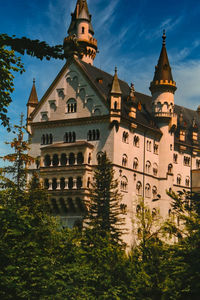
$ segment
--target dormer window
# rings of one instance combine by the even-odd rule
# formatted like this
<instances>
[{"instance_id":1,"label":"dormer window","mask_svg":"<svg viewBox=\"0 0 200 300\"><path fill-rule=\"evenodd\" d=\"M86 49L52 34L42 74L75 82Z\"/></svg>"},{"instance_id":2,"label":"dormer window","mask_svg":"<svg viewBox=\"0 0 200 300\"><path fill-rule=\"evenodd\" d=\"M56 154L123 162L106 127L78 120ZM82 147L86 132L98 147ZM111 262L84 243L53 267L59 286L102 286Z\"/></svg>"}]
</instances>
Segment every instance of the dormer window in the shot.
<instances>
[{"instance_id":1,"label":"dormer window","mask_svg":"<svg viewBox=\"0 0 200 300\"><path fill-rule=\"evenodd\" d=\"M185 137L186 133L185 130L180 130L180 136L179 137L180 141L185 141Z\"/></svg>"},{"instance_id":2,"label":"dormer window","mask_svg":"<svg viewBox=\"0 0 200 300\"><path fill-rule=\"evenodd\" d=\"M192 133L192 137L193 141L197 141L198 139L198 133L194 131Z\"/></svg>"}]
</instances>

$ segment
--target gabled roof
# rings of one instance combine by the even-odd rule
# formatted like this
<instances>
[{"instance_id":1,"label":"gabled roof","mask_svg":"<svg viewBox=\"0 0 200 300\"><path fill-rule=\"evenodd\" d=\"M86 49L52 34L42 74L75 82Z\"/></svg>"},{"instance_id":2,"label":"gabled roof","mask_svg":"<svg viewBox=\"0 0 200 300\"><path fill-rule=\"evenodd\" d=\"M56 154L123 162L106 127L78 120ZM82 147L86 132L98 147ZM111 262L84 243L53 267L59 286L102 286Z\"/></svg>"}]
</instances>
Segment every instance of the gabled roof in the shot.
<instances>
[{"instance_id":1,"label":"gabled roof","mask_svg":"<svg viewBox=\"0 0 200 300\"><path fill-rule=\"evenodd\" d=\"M60 78L66 71L70 64L75 63L79 68L82 73L89 81L91 85L97 92L105 105L109 106L110 97L112 86L113 80L113 76L108 73L101 70L97 68L78 59L73 58L66 63L39 103L36 108L32 114L32 118L34 116L50 93ZM151 129L161 134L161 132L157 125L155 120L152 114L152 97L135 91L135 102L141 104L141 110L137 109L136 119L135 122L141 125ZM200 116L196 111L176 105L175 106L175 112L179 117L182 112L183 118L183 123L186 124L186 142L188 145L192 145L191 134L193 120L195 119L200 138ZM118 79L119 86L122 94L121 96L122 100L122 117L130 121L129 114L129 105L128 100L130 96L130 88L128 84L124 81ZM176 134L175 141L178 142L179 126ZM200 145L200 139L199 142Z\"/></svg>"}]
</instances>

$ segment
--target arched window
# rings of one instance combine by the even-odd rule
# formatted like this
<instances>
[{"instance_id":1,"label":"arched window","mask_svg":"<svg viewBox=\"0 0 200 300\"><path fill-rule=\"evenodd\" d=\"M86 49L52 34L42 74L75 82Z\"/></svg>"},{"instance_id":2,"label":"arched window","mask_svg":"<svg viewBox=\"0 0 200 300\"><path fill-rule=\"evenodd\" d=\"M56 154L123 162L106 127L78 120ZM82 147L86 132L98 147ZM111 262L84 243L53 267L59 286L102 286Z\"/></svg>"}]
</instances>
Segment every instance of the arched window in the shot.
<instances>
[{"instance_id":1,"label":"arched window","mask_svg":"<svg viewBox=\"0 0 200 300\"><path fill-rule=\"evenodd\" d=\"M97 158L98 166L101 162L101 160L103 153L104 152L98 152L97 154Z\"/></svg>"},{"instance_id":2,"label":"arched window","mask_svg":"<svg viewBox=\"0 0 200 300\"><path fill-rule=\"evenodd\" d=\"M75 157L74 153L70 153L69 156L69 165L74 165L75 163Z\"/></svg>"},{"instance_id":3,"label":"arched window","mask_svg":"<svg viewBox=\"0 0 200 300\"><path fill-rule=\"evenodd\" d=\"M52 144L53 142L53 137L51 133L49 136L49 144Z\"/></svg>"},{"instance_id":4,"label":"arched window","mask_svg":"<svg viewBox=\"0 0 200 300\"><path fill-rule=\"evenodd\" d=\"M82 152L79 152L77 156L77 164L81 165L82 163L83 165L84 159Z\"/></svg>"},{"instance_id":5,"label":"arched window","mask_svg":"<svg viewBox=\"0 0 200 300\"><path fill-rule=\"evenodd\" d=\"M49 167L51 164L51 160L50 155L46 154L48 155L45 155L44 161L44 165L45 167Z\"/></svg>"},{"instance_id":6,"label":"arched window","mask_svg":"<svg viewBox=\"0 0 200 300\"><path fill-rule=\"evenodd\" d=\"M46 144L49 144L49 136L50 135L46 134Z\"/></svg>"},{"instance_id":7,"label":"arched window","mask_svg":"<svg viewBox=\"0 0 200 300\"><path fill-rule=\"evenodd\" d=\"M98 128L96 131L96 140L99 140L100 138L100 132Z\"/></svg>"},{"instance_id":8,"label":"arched window","mask_svg":"<svg viewBox=\"0 0 200 300\"><path fill-rule=\"evenodd\" d=\"M89 153L88 158L88 164L92 163L91 162L92 156L91 158L91 153Z\"/></svg>"},{"instance_id":9,"label":"arched window","mask_svg":"<svg viewBox=\"0 0 200 300\"><path fill-rule=\"evenodd\" d=\"M74 132L72 132L72 142L76 142L76 133Z\"/></svg>"},{"instance_id":10,"label":"arched window","mask_svg":"<svg viewBox=\"0 0 200 300\"><path fill-rule=\"evenodd\" d=\"M92 140L96 140L96 131L94 129L92 132Z\"/></svg>"},{"instance_id":11,"label":"arched window","mask_svg":"<svg viewBox=\"0 0 200 300\"><path fill-rule=\"evenodd\" d=\"M86 33L85 32L85 27L82 27L82 34Z\"/></svg>"},{"instance_id":12,"label":"arched window","mask_svg":"<svg viewBox=\"0 0 200 300\"><path fill-rule=\"evenodd\" d=\"M58 179L54 178L52 180L52 189L55 190L57 189L57 180Z\"/></svg>"},{"instance_id":13,"label":"arched window","mask_svg":"<svg viewBox=\"0 0 200 300\"><path fill-rule=\"evenodd\" d=\"M133 161L133 169L136 170L138 169L139 162L137 157L135 157Z\"/></svg>"},{"instance_id":14,"label":"arched window","mask_svg":"<svg viewBox=\"0 0 200 300\"><path fill-rule=\"evenodd\" d=\"M147 183L145 187L145 196L148 198L152 197L151 196L151 189L150 184Z\"/></svg>"},{"instance_id":15,"label":"arched window","mask_svg":"<svg viewBox=\"0 0 200 300\"><path fill-rule=\"evenodd\" d=\"M128 178L127 180L126 176L123 176L121 180L121 186L120 184L121 190L122 191L127 191L128 189Z\"/></svg>"},{"instance_id":16,"label":"arched window","mask_svg":"<svg viewBox=\"0 0 200 300\"><path fill-rule=\"evenodd\" d=\"M67 132L66 132L64 136L64 142L68 143L69 141L69 136Z\"/></svg>"},{"instance_id":17,"label":"arched window","mask_svg":"<svg viewBox=\"0 0 200 300\"><path fill-rule=\"evenodd\" d=\"M52 160L53 166L58 166L59 162L59 159L57 154L54 154L53 157L53 162Z\"/></svg>"},{"instance_id":18,"label":"arched window","mask_svg":"<svg viewBox=\"0 0 200 300\"><path fill-rule=\"evenodd\" d=\"M122 136L122 140L124 143L128 143L128 140L129 136L128 132L124 131Z\"/></svg>"},{"instance_id":19,"label":"arched window","mask_svg":"<svg viewBox=\"0 0 200 300\"><path fill-rule=\"evenodd\" d=\"M67 113L75 113L77 110L77 103L75 99L72 98L68 100L67 103Z\"/></svg>"},{"instance_id":20,"label":"arched window","mask_svg":"<svg viewBox=\"0 0 200 300\"><path fill-rule=\"evenodd\" d=\"M118 108L118 102L116 100L114 103L114 110L117 110Z\"/></svg>"},{"instance_id":21,"label":"arched window","mask_svg":"<svg viewBox=\"0 0 200 300\"><path fill-rule=\"evenodd\" d=\"M170 175L173 171L173 166L174 165L170 164L168 166L168 173L170 173Z\"/></svg>"},{"instance_id":22,"label":"arched window","mask_svg":"<svg viewBox=\"0 0 200 300\"><path fill-rule=\"evenodd\" d=\"M69 189L73 189L74 184L73 179L73 177L69 177L68 182L68 187Z\"/></svg>"},{"instance_id":23,"label":"arched window","mask_svg":"<svg viewBox=\"0 0 200 300\"><path fill-rule=\"evenodd\" d=\"M149 173L150 173L151 168L151 164L150 161L147 161L146 164L146 172Z\"/></svg>"},{"instance_id":24,"label":"arched window","mask_svg":"<svg viewBox=\"0 0 200 300\"><path fill-rule=\"evenodd\" d=\"M157 194L157 187L155 186L153 186L152 191L153 196L155 197Z\"/></svg>"},{"instance_id":25,"label":"arched window","mask_svg":"<svg viewBox=\"0 0 200 300\"><path fill-rule=\"evenodd\" d=\"M59 208L57 204L57 203L56 199L51 199L51 201L53 208L53 213L58 215L60 213Z\"/></svg>"},{"instance_id":26,"label":"arched window","mask_svg":"<svg viewBox=\"0 0 200 300\"><path fill-rule=\"evenodd\" d=\"M188 188L190 185L190 179L188 175L185 180L185 184Z\"/></svg>"},{"instance_id":27,"label":"arched window","mask_svg":"<svg viewBox=\"0 0 200 300\"><path fill-rule=\"evenodd\" d=\"M73 133L69 132L69 143L73 142L72 141L72 134Z\"/></svg>"},{"instance_id":28,"label":"arched window","mask_svg":"<svg viewBox=\"0 0 200 300\"><path fill-rule=\"evenodd\" d=\"M139 147L139 136L137 135L135 135L133 139L133 144L135 147Z\"/></svg>"},{"instance_id":29,"label":"arched window","mask_svg":"<svg viewBox=\"0 0 200 300\"><path fill-rule=\"evenodd\" d=\"M179 173L177 176L177 185L181 185L181 175Z\"/></svg>"},{"instance_id":30,"label":"arched window","mask_svg":"<svg viewBox=\"0 0 200 300\"><path fill-rule=\"evenodd\" d=\"M67 202L69 206L70 212L75 212L76 211L74 203L72 198L67 198Z\"/></svg>"},{"instance_id":31,"label":"arched window","mask_svg":"<svg viewBox=\"0 0 200 300\"><path fill-rule=\"evenodd\" d=\"M44 145L46 140L45 137L45 135L43 133L41 140L41 144Z\"/></svg>"},{"instance_id":32,"label":"arched window","mask_svg":"<svg viewBox=\"0 0 200 300\"><path fill-rule=\"evenodd\" d=\"M67 158L65 153L62 153L61 156L61 166L66 166L67 162Z\"/></svg>"},{"instance_id":33,"label":"arched window","mask_svg":"<svg viewBox=\"0 0 200 300\"><path fill-rule=\"evenodd\" d=\"M60 189L63 190L65 189L65 178L63 177L61 178L60 179Z\"/></svg>"},{"instance_id":34,"label":"arched window","mask_svg":"<svg viewBox=\"0 0 200 300\"><path fill-rule=\"evenodd\" d=\"M92 140L92 134L91 130L89 130L87 138L89 142L90 141Z\"/></svg>"},{"instance_id":35,"label":"arched window","mask_svg":"<svg viewBox=\"0 0 200 300\"><path fill-rule=\"evenodd\" d=\"M45 189L49 189L49 179L47 178L45 178L44 183L44 187Z\"/></svg>"},{"instance_id":36,"label":"arched window","mask_svg":"<svg viewBox=\"0 0 200 300\"><path fill-rule=\"evenodd\" d=\"M81 177L77 177L77 189L81 189L82 187L82 178Z\"/></svg>"},{"instance_id":37,"label":"arched window","mask_svg":"<svg viewBox=\"0 0 200 300\"><path fill-rule=\"evenodd\" d=\"M139 180L136 185L136 191L137 195L142 195L142 184Z\"/></svg>"},{"instance_id":38,"label":"arched window","mask_svg":"<svg viewBox=\"0 0 200 300\"><path fill-rule=\"evenodd\" d=\"M154 163L153 166L153 175L156 176L157 176L158 172L158 167L157 163Z\"/></svg>"},{"instance_id":39,"label":"arched window","mask_svg":"<svg viewBox=\"0 0 200 300\"><path fill-rule=\"evenodd\" d=\"M122 159L122 166L126 167L128 162L128 158L126 154L123 154Z\"/></svg>"},{"instance_id":40,"label":"arched window","mask_svg":"<svg viewBox=\"0 0 200 300\"><path fill-rule=\"evenodd\" d=\"M67 213L68 212L65 202L63 198L60 198L59 200L61 208L64 213Z\"/></svg>"}]
</instances>

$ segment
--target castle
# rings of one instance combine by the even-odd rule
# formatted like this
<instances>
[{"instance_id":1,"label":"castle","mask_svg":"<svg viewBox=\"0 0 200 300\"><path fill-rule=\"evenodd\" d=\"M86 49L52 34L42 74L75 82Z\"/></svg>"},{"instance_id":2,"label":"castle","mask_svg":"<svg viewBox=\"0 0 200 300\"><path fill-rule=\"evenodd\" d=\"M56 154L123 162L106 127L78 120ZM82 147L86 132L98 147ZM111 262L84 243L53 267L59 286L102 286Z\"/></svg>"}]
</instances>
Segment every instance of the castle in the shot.
<instances>
[{"instance_id":1,"label":"castle","mask_svg":"<svg viewBox=\"0 0 200 300\"><path fill-rule=\"evenodd\" d=\"M130 234L125 238L131 243L132 220L134 216L136 199L142 196L152 209L159 207L160 211L163 216L170 214L170 199L165 190L171 189L175 191L183 189L188 191L192 189L192 170L194 170L195 182L195 188L198 189L199 183L200 153L200 107L195 111L174 104L174 97L176 90L176 83L173 79L166 48L166 37L164 32L161 52L155 70L153 79L150 84L151 96L136 92L133 84L129 85L118 78L117 70L111 75L93 66L93 62L97 52L97 45L86 0L77 0L76 8L72 15L67 37L64 40L64 50L67 61L40 101L38 99L34 82L27 106L27 126L31 139L30 155L36 158L35 164L31 166L29 172L37 171L45 188L49 191L50 196L49 200L53 213L60 216L63 225L72 226L81 219L84 211L84 200L88 199L94 169L102 152L106 151L109 158L112 162L123 198L123 203L127 206L126 225Z\"/></svg>"}]
</instances>

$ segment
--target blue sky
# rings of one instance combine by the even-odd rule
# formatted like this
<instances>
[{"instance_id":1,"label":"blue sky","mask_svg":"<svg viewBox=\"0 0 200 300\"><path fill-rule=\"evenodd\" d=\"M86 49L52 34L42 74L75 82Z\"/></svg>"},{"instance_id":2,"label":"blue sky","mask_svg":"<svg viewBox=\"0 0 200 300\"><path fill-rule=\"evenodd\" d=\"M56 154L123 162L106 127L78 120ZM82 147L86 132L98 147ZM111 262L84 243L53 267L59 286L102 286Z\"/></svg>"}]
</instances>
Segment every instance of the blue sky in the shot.
<instances>
[{"instance_id":1,"label":"blue sky","mask_svg":"<svg viewBox=\"0 0 200 300\"><path fill-rule=\"evenodd\" d=\"M114 66L118 66L118 76L129 83L133 82L137 91L149 94L149 84L153 77L154 71L160 52L162 40L162 30L166 29L167 39L167 48L174 79L177 83L178 89L175 96L175 103L194 109L200 104L200 23L199 19L200 11L200 1L194 0L170 0L166 1L150 0L88 0L89 9L92 16L92 21L95 32L95 37L98 41L99 52L95 60L94 65L110 73L114 73ZM75 8L76 0L0 0L1 4L0 19L1 32L20 37L24 36L34 39L44 40L51 45L62 44L64 38L67 34L67 30L71 19L70 14ZM41 61L24 55L23 59L26 71L23 75L17 75L15 79L15 91L13 95L13 102L9 109L9 114L12 124L18 123L21 111L26 115L26 105L32 85L32 80L36 77L36 84L39 100L63 65L64 61L53 60L49 61ZM0 155L5 154L7 149L3 141L12 139L12 135L7 133L4 128L0 128Z\"/></svg>"}]
</instances>

